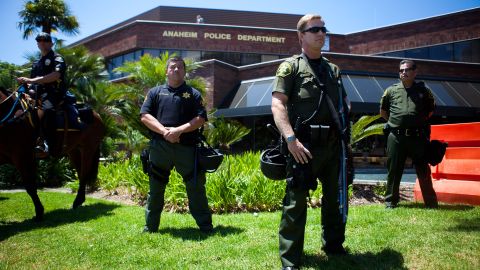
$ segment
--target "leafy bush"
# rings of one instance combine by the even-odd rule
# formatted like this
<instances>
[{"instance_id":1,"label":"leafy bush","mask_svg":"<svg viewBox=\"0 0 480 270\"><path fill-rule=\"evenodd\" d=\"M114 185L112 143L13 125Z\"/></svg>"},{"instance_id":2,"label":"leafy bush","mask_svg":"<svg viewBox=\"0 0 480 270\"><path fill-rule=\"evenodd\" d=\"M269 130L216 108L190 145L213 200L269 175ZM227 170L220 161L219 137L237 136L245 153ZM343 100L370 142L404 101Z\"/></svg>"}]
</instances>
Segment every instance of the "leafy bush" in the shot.
<instances>
[{"instance_id":1,"label":"leafy bush","mask_svg":"<svg viewBox=\"0 0 480 270\"><path fill-rule=\"evenodd\" d=\"M38 182L40 186L54 187L61 186L65 183L76 180L77 176L75 171L72 167L70 163L68 158L63 157L59 159L55 158L49 158L45 160L40 160L38 163Z\"/></svg>"},{"instance_id":2,"label":"leafy bush","mask_svg":"<svg viewBox=\"0 0 480 270\"><path fill-rule=\"evenodd\" d=\"M120 188L126 188L129 194L141 201L145 199L149 189L148 176L143 173L140 159L138 155L134 155L131 159L126 159L115 162L99 164L98 183L99 187L108 191L113 192Z\"/></svg>"},{"instance_id":3,"label":"leafy bush","mask_svg":"<svg viewBox=\"0 0 480 270\"><path fill-rule=\"evenodd\" d=\"M50 158L45 160L40 160L38 163L38 171L36 180L39 186L51 187L55 187L62 186L64 183L76 180L77 178L75 171L70 165L69 160L66 158L56 159ZM13 165L9 164L4 165L0 166L0 186L8 187L15 186L23 186L19 173Z\"/></svg>"},{"instance_id":4,"label":"leafy bush","mask_svg":"<svg viewBox=\"0 0 480 270\"><path fill-rule=\"evenodd\" d=\"M208 200L211 207L215 212L227 212L247 210L252 211L271 211L279 208L284 194L285 181L273 181L264 177L259 168L259 153L247 152L240 155L232 155L226 156L222 164L216 172L207 174L207 182L206 187ZM148 176L143 173L139 156L135 155L130 159L111 163L99 164L99 186L104 189L113 193L120 189L124 189L140 202L144 202L147 196L149 188ZM171 211L186 211L188 204L184 181L177 172L173 169L165 193L165 208Z\"/></svg>"},{"instance_id":5,"label":"leafy bush","mask_svg":"<svg viewBox=\"0 0 480 270\"><path fill-rule=\"evenodd\" d=\"M21 181L20 176L18 172L13 165L7 164L5 164L0 166L0 187L6 187L17 186L21 184L22 184Z\"/></svg>"}]
</instances>

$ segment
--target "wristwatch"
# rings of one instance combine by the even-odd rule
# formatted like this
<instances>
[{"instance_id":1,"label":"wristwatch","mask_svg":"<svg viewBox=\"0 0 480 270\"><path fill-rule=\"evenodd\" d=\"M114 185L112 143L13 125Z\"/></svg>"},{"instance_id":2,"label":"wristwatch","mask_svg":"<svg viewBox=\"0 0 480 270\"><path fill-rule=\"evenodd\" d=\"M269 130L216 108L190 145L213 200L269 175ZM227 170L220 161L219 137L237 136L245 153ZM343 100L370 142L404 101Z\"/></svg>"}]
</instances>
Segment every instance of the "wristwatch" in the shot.
<instances>
[{"instance_id":1,"label":"wristwatch","mask_svg":"<svg viewBox=\"0 0 480 270\"><path fill-rule=\"evenodd\" d=\"M289 143L295 141L296 139L295 135L291 135L286 138L287 143Z\"/></svg>"}]
</instances>

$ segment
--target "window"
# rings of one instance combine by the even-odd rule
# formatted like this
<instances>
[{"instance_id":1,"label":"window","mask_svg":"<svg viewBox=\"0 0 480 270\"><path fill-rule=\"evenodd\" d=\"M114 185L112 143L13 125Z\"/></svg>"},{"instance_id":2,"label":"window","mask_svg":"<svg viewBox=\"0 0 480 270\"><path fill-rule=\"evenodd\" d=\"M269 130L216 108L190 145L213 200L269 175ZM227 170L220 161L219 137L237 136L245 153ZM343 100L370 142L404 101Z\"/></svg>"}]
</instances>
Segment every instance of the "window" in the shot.
<instances>
[{"instance_id":1,"label":"window","mask_svg":"<svg viewBox=\"0 0 480 270\"><path fill-rule=\"evenodd\" d=\"M444 82L447 83L456 93L461 94L462 98L468 106L473 107L479 107L480 105L480 89L479 84L463 82Z\"/></svg>"},{"instance_id":2,"label":"window","mask_svg":"<svg viewBox=\"0 0 480 270\"><path fill-rule=\"evenodd\" d=\"M142 50L144 51L143 55L148 54L152 56L153 57L158 57L160 53L160 50L156 49L146 49Z\"/></svg>"},{"instance_id":3,"label":"window","mask_svg":"<svg viewBox=\"0 0 480 270\"><path fill-rule=\"evenodd\" d=\"M384 54L385 56L394 57L404 58L405 56L405 51L398 51L394 52L389 52Z\"/></svg>"},{"instance_id":4,"label":"window","mask_svg":"<svg viewBox=\"0 0 480 270\"><path fill-rule=\"evenodd\" d=\"M429 52L428 48L426 47L424 48L419 48L407 50L405 52L405 57L409 58L426 59L430 59Z\"/></svg>"},{"instance_id":5,"label":"window","mask_svg":"<svg viewBox=\"0 0 480 270\"><path fill-rule=\"evenodd\" d=\"M476 39L478 40L473 40L454 43L454 59L455 61L480 63L480 39Z\"/></svg>"},{"instance_id":6,"label":"window","mask_svg":"<svg viewBox=\"0 0 480 270\"><path fill-rule=\"evenodd\" d=\"M182 58L188 58L193 60L194 61L200 61L201 57L201 52L199 51L182 51Z\"/></svg>"},{"instance_id":7,"label":"window","mask_svg":"<svg viewBox=\"0 0 480 270\"><path fill-rule=\"evenodd\" d=\"M376 82L372 77L353 75L347 75L351 80L358 92L361 96L363 101L366 102L376 103L380 101L382 94L383 96L384 89L378 84Z\"/></svg>"},{"instance_id":8,"label":"window","mask_svg":"<svg viewBox=\"0 0 480 270\"><path fill-rule=\"evenodd\" d=\"M134 52L134 60L136 61L140 59L140 58L143 54L142 55L143 51L144 50L138 50Z\"/></svg>"},{"instance_id":9,"label":"window","mask_svg":"<svg viewBox=\"0 0 480 270\"><path fill-rule=\"evenodd\" d=\"M444 85L439 81L429 81L425 80L425 85L432 90L433 95L435 96L435 100L438 105L453 106L459 106L459 104L449 95L448 91Z\"/></svg>"},{"instance_id":10,"label":"window","mask_svg":"<svg viewBox=\"0 0 480 270\"><path fill-rule=\"evenodd\" d=\"M261 62L265 62L279 59L279 56L277 55L261 55Z\"/></svg>"},{"instance_id":11,"label":"window","mask_svg":"<svg viewBox=\"0 0 480 270\"><path fill-rule=\"evenodd\" d=\"M135 61L134 52L130 52L132 53L128 53L123 56L123 63Z\"/></svg>"},{"instance_id":12,"label":"window","mask_svg":"<svg viewBox=\"0 0 480 270\"><path fill-rule=\"evenodd\" d=\"M400 80L396 78L380 77L374 77L374 78L379 85L383 91L387 88L396 83L399 83L400 81Z\"/></svg>"},{"instance_id":13,"label":"window","mask_svg":"<svg viewBox=\"0 0 480 270\"><path fill-rule=\"evenodd\" d=\"M362 102L364 101L360 95L359 91L355 87L352 81L348 75L342 75L342 80L345 90L350 101L355 102Z\"/></svg>"},{"instance_id":14,"label":"window","mask_svg":"<svg viewBox=\"0 0 480 270\"><path fill-rule=\"evenodd\" d=\"M261 55L259 54L250 54L245 53L241 54L241 65L247 65L251 64L260 63L261 61Z\"/></svg>"},{"instance_id":15,"label":"window","mask_svg":"<svg viewBox=\"0 0 480 270\"><path fill-rule=\"evenodd\" d=\"M242 82L231 104L230 108L246 107L246 99L244 100L245 97L248 90L253 84L253 82Z\"/></svg>"},{"instance_id":16,"label":"window","mask_svg":"<svg viewBox=\"0 0 480 270\"><path fill-rule=\"evenodd\" d=\"M271 106L271 93L274 81L274 77L259 79L252 81L246 81L242 82L229 108L242 108L246 107L267 106Z\"/></svg>"},{"instance_id":17,"label":"window","mask_svg":"<svg viewBox=\"0 0 480 270\"><path fill-rule=\"evenodd\" d=\"M453 61L453 44L442 44L444 45L439 45L430 47L429 50L430 59L435 60Z\"/></svg>"}]
</instances>

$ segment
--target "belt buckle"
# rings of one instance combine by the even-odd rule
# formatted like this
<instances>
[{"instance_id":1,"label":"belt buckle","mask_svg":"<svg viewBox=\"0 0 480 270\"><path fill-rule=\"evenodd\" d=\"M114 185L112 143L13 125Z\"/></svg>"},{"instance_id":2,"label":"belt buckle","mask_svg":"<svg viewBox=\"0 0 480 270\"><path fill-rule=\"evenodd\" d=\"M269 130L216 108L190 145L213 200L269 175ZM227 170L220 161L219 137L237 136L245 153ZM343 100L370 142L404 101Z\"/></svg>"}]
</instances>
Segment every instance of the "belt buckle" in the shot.
<instances>
[{"instance_id":1,"label":"belt buckle","mask_svg":"<svg viewBox=\"0 0 480 270\"><path fill-rule=\"evenodd\" d=\"M412 136L413 132L412 131L411 133L412 129L405 129L405 136Z\"/></svg>"}]
</instances>

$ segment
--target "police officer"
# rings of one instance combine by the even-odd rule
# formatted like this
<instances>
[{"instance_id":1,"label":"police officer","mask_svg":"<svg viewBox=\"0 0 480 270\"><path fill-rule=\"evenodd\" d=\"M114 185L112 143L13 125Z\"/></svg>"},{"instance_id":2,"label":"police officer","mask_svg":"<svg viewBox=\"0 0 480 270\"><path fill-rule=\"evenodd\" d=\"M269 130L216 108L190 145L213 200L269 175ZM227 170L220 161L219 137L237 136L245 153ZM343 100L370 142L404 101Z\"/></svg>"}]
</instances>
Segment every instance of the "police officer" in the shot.
<instances>
[{"instance_id":1,"label":"police officer","mask_svg":"<svg viewBox=\"0 0 480 270\"><path fill-rule=\"evenodd\" d=\"M38 107L38 116L41 121L40 130L46 140L36 149L48 153L48 146L54 147L55 143L56 127L55 110L63 99L66 92L65 78L66 64L63 57L52 50L53 44L50 34L42 32L36 36L37 45L41 53L41 58L34 62L32 68L30 78L22 77L17 78L18 83L22 83L30 84L33 89L36 90L36 96Z\"/></svg>"},{"instance_id":2,"label":"police officer","mask_svg":"<svg viewBox=\"0 0 480 270\"><path fill-rule=\"evenodd\" d=\"M401 82L393 85L385 90L380 102L380 113L383 118L388 121L386 131L388 135L387 140L387 166L388 170L387 185L385 200L387 208L396 208L399 201L399 187L404 168L405 161L407 156L411 157L414 164L426 207L436 208L438 204L436 195L432 185L431 173L430 168L425 158L425 147L430 134L430 127L427 120L432 116L435 106L435 102L431 90L426 87L423 82L415 82L417 71L415 62L411 60L402 60L400 63L399 75Z\"/></svg>"},{"instance_id":3,"label":"police officer","mask_svg":"<svg viewBox=\"0 0 480 270\"><path fill-rule=\"evenodd\" d=\"M146 208L146 224L144 228L144 232L156 232L159 226L161 213L163 209L165 188L169 180L170 171L175 167L178 173L183 177L186 187L190 211L201 231L210 233L213 229L211 213L208 206L205 187L205 172L196 169L195 152L195 147L199 134L199 129L207 119L206 111L202 103L201 93L186 84L184 78L186 74L184 59L177 57L172 57L167 62L167 85L156 87L149 90L141 110L141 121L151 130L152 136L150 143L150 153L151 169L149 182L150 188Z\"/></svg>"},{"instance_id":4,"label":"police officer","mask_svg":"<svg viewBox=\"0 0 480 270\"><path fill-rule=\"evenodd\" d=\"M341 206L339 197L342 143L340 130L336 126L334 115L340 112L347 114L349 103L342 85L338 67L322 56L321 49L325 43L326 31L324 22L319 15L307 14L300 19L297 25L297 31L303 55L296 55L289 58L280 65L277 71L272 97L272 111L275 123L287 143L289 154L287 158L287 184L279 232L279 246L281 261L283 269L296 269L300 267L303 250L307 210L307 199L310 189L315 189L317 185L317 179L321 180L323 193L321 215L323 250L329 255L347 254L343 244L345 236L345 222L340 211ZM321 91L325 92L320 103ZM328 102L332 105L330 109Z\"/></svg>"}]
</instances>

